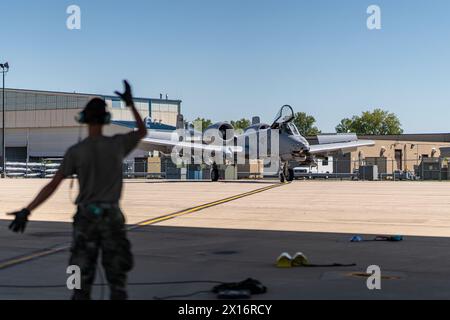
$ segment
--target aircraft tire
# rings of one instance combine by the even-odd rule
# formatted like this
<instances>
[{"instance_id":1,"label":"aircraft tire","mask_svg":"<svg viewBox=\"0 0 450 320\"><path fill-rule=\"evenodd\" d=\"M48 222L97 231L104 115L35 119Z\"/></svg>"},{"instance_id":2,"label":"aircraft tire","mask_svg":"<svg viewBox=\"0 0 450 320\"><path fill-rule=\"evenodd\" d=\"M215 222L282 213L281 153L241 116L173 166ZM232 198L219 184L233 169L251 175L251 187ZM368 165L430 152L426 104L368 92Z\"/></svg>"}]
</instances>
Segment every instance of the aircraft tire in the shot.
<instances>
[{"instance_id":1,"label":"aircraft tire","mask_svg":"<svg viewBox=\"0 0 450 320\"><path fill-rule=\"evenodd\" d=\"M294 179L295 178L294 171L293 169L288 169L288 173L286 179L288 182L292 182Z\"/></svg>"},{"instance_id":2,"label":"aircraft tire","mask_svg":"<svg viewBox=\"0 0 450 320\"><path fill-rule=\"evenodd\" d=\"M217 169L212 169L211 172L211 180L212 182L216 182L219 181L219 173Z\"/></svg>"}]
</instances>

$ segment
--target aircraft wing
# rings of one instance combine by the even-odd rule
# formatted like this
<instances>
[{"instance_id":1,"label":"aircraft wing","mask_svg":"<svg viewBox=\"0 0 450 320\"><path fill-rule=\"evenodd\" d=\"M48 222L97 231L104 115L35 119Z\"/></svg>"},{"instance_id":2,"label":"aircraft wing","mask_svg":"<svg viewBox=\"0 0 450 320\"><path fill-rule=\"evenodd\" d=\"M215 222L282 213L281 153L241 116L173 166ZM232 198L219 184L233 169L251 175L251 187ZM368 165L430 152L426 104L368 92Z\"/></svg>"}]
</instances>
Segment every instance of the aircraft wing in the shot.
<instances>
[{"instance_id":1,"label":"aircraft wing","mask_svg":"<svg viewBox=\"0 0 450 320\"><path fill-rule=\"evenodd\" d=\"M369 146L373 146L375 145L374 141L368 140L358 140L356 141L331 143L312 145L310 147L310 154L325 154L333 152L348 152L356 150L358 147Z\"/></svg>"},{"instance_id":2,"label":"aircraft wing","mask_svg":"<svg viewBox=\"0 0 450 320\"><path fill-rule=\"evenodd\" d=\"M147 150L157 149L161 147L165 147L167 149L173 149L174 147L183 148L187 148L203 150L207 151L222 152L226 154L238 153L243 151L243 148L238 146L222 146L211 144L205 144L197 142L193 142L179 141L160 139L154 138L145 138L140 142L140 146Z\"/></svg>"}]
</instances>

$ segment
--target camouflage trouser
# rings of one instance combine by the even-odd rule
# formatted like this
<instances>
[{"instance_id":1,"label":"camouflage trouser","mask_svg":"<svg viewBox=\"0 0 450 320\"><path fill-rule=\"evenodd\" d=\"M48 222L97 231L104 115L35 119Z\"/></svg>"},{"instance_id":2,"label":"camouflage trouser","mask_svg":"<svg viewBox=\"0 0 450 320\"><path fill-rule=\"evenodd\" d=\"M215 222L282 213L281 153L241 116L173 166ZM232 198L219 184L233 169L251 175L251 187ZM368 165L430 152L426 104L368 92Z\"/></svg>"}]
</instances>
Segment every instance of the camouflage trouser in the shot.
<instances>
[{"instance_id":1,"label":"camouflage trouser","mask_svg":"<svg viewBox=\"0 0 450 320\"><path fill-rule=\"evenodd\" d=\"M102 255L102 263L110 289L112 300L127 299L126 285L127 279L127 273L133 268L133 260L130 243L126 237L125 220L123 215L119 207L113 207L106 209L101 209L96 206L83 207L79 206L76 214L74 218L73 241L71 251L70 265L75 265L80 267L81 273L81 289L74 291L73 299L78 300L86 300L91 298L91 289L95 278L98 256L100 250Z\"/></svg>"}]
</instances>

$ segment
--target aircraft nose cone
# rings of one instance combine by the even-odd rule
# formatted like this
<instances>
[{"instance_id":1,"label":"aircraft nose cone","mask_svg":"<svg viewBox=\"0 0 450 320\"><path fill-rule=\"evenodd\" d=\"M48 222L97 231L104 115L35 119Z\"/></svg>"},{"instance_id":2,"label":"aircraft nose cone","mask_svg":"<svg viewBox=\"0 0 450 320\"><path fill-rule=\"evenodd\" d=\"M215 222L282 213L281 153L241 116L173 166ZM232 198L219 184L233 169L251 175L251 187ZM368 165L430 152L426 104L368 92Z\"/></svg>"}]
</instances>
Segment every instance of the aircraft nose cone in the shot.
<instances>
[{"instance_id":1,"label":"aircraft nose cone","mask_svg":"<svg viewBox=\"0 0 450 320\"><path fill-rule=\"evenodd\" d=\"M310 148L306 148L306 146L300 143L298 143L294 145L293 146L292 150L294 154L300 154L306 151L310 151L305 149L309 149Z\"/></svg>"}]
</instances>

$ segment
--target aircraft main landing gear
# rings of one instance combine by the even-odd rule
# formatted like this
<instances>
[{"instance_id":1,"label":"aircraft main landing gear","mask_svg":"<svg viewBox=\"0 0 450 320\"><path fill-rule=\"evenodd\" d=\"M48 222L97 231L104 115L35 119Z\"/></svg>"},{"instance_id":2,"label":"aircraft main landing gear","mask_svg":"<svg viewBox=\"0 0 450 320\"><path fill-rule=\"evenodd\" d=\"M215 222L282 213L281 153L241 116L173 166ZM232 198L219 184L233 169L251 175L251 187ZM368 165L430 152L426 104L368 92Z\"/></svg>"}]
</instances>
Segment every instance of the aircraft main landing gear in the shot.
<instances>
[{"instance_id":1,"label":"aircraft main landing gear","mask_svg":"<svg viewBox=\"0 0 450 320\"><path fill-rule=\"evenodd\" d=\"M294 170L292 169L288 169L288 174L286 179L288 182L292 182L293 181L295 177L294 176Z\"/></svg>"},{"instance_id":2,"label":"aircraft main landing gear","mask_svg":"<svg viewBox=\"0 0 450 320\"><path fill-rule=\"evenodd\" d=\"M219 171L216 164L213 164L211 170L211 180L212 182L216 182L219 181Z\"/></svg>"}]
</instances>

